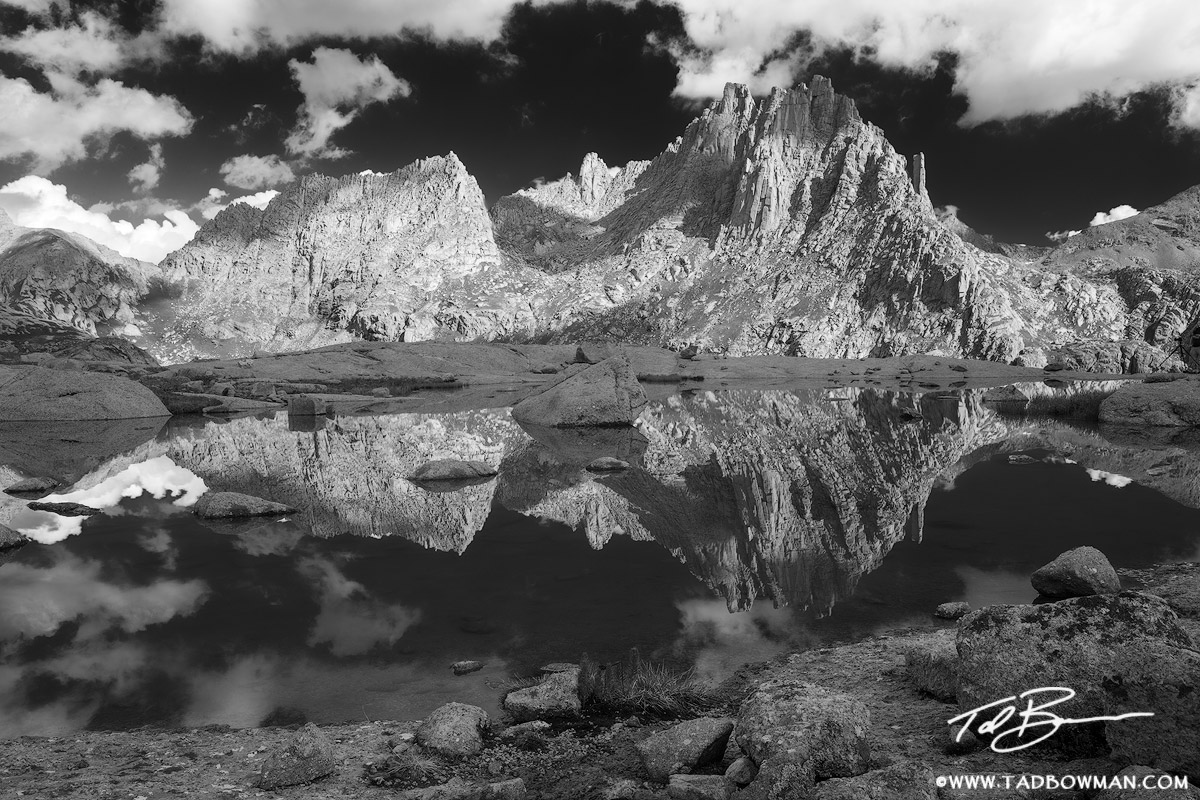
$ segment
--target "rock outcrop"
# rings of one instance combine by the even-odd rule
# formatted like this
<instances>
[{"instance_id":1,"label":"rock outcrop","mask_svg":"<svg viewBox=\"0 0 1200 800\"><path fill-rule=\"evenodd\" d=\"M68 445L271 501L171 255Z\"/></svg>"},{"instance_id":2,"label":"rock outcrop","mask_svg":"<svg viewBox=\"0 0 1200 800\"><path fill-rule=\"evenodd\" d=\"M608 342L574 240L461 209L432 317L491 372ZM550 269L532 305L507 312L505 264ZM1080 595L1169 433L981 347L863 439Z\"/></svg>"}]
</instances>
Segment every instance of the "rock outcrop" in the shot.
<instances>
[{"instance_id":1,"label":"rock outcrop","mask_svg":"<svg viewBox=\"0 0 1200 800\"><path fill-rule=\"evenodd\" d=\"M1130 383L1120 388L1100 404L1100 421L1108 424L1136 427L1191 427L1200 426L1200 381L1187 379L1173 381L1150 383Z\"/></svg>"},{"instance_id":2,"label":"rock outcrop","mask_svg":"<svg viewBox=\"0 0 1200 800\"><path fill-rule=\"evenodd\" d=\"M142 385L120 376L90 372L50 369L34 366L0 366L0 420L10 421L63 420L109 420L169 416L170 413L154 393Z\"/></svg>"},{"instance_id":3,"label":"rock outcrop","mask_svg":"<svg viewBox=\"0 0 1200 800\"><path fill-rule=\"evenodd\" d=\"M829 81L821 79L758 100L734 83L658 157L615 168L593 153L585 157L578 173L498 199L488 216L476 183L455 155L425 159L388 175L308 176L286 189L263 211L236 203L205 226L193 241L163 261L163 272L177 298L146 307L153 352L164 361L197 354L247 354L254 349L291 350L348 339L559 341L603 340L664 344L686 351L813 356L885 356L930 351L1039 365L1054 361L1090 370L1143 371L1164 360L1168 346L1194 311L1200 211L1188 193L1132 219L1092 229L1050 251L996 245L932 205L923 185L927 162L919 155L910 165Z\"/></svg>"},{"instance_id":4,"label":"rock outcrop","mask_svg":"<svg viewBox=\"0 0 1200 800\"><path fill-rule=\"evenodd\" d=\"M284 189L263 211L238 203L224 210L185 247L167 257L160 266L174 299L149 311L158 350L171 353L171 360L205 350L211 339L248 354L254 349L291 350L357 338L370 340L413 341L439 337L486 338L527 330L530 313L521 276L504 268L480 189L458 158L453 154L424 159L390 174L359 174L336 178L310 174Z\"/></svg>"},{"instance_id":5,"label":"rock outcrop","mask_svg":"<svg viewBox=\"0 0 1200 800\"><path fill-rule=\"evenodd\" d=\"M1190 650L1193 643L1174 613L1163 599L1134 591L1111 595L1096 595L1035 606L991 606L972 613L960 620L956 644L961 661L957 697L960 710L966 712L1005 697L1016 696L1037 687L1068 687L1076 693L1070 700L1057 693L1038 696L1038 703L1065 700L1053 708L1062 718L1081 719L1102 716L1106 693L1115 677L1130 676L1134 684L1146 672L1144 652L1151 646ZM1055 745L1079 754L1105 752L1103 722L1062 729L1054 738ZM1022 743L1015 731L1004 732L1002 746L1015 746Z\"/></svg>"},{"instance_id":6,"label":"rock outcrop","mask_svg":"<svg viewBox=\"0 0 1200 800\"><path fill-rule=\"evenodd\" d=\"M29 229L14 225L6 213L0 210L0 305L36 318L63 323L91 335L119 334L138 335L139 303L157 289L159 270L155 265L123 256L81 235L53 229Z\"/></svg>"},{"instance_id":7,"label":"rock outcrop","mask_svg":"<svg viewBox=\"0 0 1200 800\"><path fill-rule=\"evenodd\" d=\"M615 356L574 373L566 373L561 380L537 391L514 406L511 413L518 422L552 428L613 427L632 426L646 404L646 397L627 356Z\"/></svg>"}]
</instances>

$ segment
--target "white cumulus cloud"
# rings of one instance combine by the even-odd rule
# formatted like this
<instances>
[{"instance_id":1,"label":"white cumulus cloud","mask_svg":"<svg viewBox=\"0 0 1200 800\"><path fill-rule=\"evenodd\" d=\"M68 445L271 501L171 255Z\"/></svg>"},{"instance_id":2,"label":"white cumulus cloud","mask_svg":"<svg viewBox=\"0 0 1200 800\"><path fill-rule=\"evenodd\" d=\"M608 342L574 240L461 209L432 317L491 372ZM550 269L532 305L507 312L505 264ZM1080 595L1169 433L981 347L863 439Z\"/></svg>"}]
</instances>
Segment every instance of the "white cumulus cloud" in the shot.
<instances>
[{"instance_id":1,"label":"white cumulus cloud","mask_svg":"<svg viewBox=\"0 0 1200 800\"><path fill-rule=\"evenodd\" d=\"M240 155L226 161L220 168L220 173L228 185L247 190L257 190L289 182L295 179L295 175L291 167L277 155L262 156Z\"/></svg>"},{"instance_id":2,"label":"white cumulus cloud","mask_svg":"<svg viewBox=\"0 0 1200 800\"><path fill-rule=\"evenodd\" d=\"M151 145L149 157L147 161L137 165L130 170L127 176L131 184L140 191L147 192L153 189L158 185L162 172L165 167L165 162L161 143L155 143Z\"/></svg>"},{"instance_id":3,"label":"white cumulus cloud","mask_svg":"<svg viewBox=\"0 0 1200 800\"><path fill-rule=\"evenodd\" d=\"M341 0L335 3L324 0L164 0L160 12L163 30L175 34L203 36L211 48L229 52L242 53L269 46L294 44L311 38L331 36L362 38L395 34L404 29L428 31L438 38L494 39L499 33L504 16L515 4L514 0L417 0L413 2L396 2L392 0Z\"/></svg>"},{"instance_id":4,"label":"white cumulus cloud","mask_svg":"<svg viewBox=\"0 0 1200 800\"><path fill-rule=\"evenodd\" d=\"M149 140L186 134L191 128L192 118L185 108L173 98L155 95L141 88L133 88L114 80L104 78L91 87L62 73L47 73L52 91L40 93L25 79L0 76L0 107L5 111L0 117L0 160L32 157L38 172L45 173L68 161L82 159L87 155L89 143L105 140L118 132L127 132L140 139Z\"/></svg>"},{"instance_id":5,"label":"white cumulus cloud","mask_svg":"<svg viewBox=\"0 0 1200 800\"><path fill-rule=\"evenodd\" d=\"M956 86L970 101L967 124L1031 114L1060 112L1081 103L1092 93L1120 96L1161 83L1178 86L1179 120L1185 124L1200 125L1200 7L1192 0L1151 0L1133 5L1122 0L1094 0L1078 3L1014 0L998 3L988 0L817 0L679 0L688 35L701 52L681 53L678 93L686 97L714 97L726 80L760 87L773 82L786 63L779 58L797 31L810 31L815 48L848 47L885 65L920 70L930 68L939 53L950 52L958 56Z\"/></svg>"},{"instance_id":6,"label":"white cumulus cloud","mask_svg":"<svg viewBox=\"0 0 1200 800\"><path fill-rule=\"evenodd\" d=\"M374 103L385 102L397 96L408 96L411 92L410 84L396 76L376 57L362 60L349 50L320 47L314 50L311 64L292 59L289 66L305 99L299 110L297 125L284 142L290 152L303 156L334 158L345 156L348 152L329 143L331 136L350 123L361 109Z\"/></svg>"},{"instance_id":7,"label":"white cumulus cloud","mask_svg":"<svg viewBox=\"0 0 1200 800\"><path fill-rule=\"evenodd\" d=\"M0 207L19 225L32 228L54 228L83 235L124 255L155 263L190 240L198 230L198 226L183 210L173 209L164 211L162 220L144 219L138 223L113 218L99 210L89 210L71 199L65 186L34 175L27 175L0 188Z\"/></svg>"},{"instance_id":8,"label":"white cumulus cloud","mask_svg":"<svg viewBox=\"0 0 1200 800\"><path fill-rule=\"evenodd\" d=\"M1111 209L1107 212L1099 211L1095 214L1088 225L1092 227L1109 223L1134 216L1140 211L1127 204L1122 204Z\"/></svg>"},{"instance_id":9,"label":"white cumulus cloud","mask_svg":"<svg viewBox=\"0 0 1200 800\"><path fill-rule=\"evenodd\" d=\"M221 189L214 187L209 189L207 195L193 208L200 212L204 219L211 220L230 205L241 203L260 209L265 209L270 202L280 193L276 190L266 190L250 195L237 197L225 202L228 193Z\"/></svg>"},{"instance_id":10,"label":"white cumulus cloud","mask_svg":"<svg viewBox=\"0 0 1200 800\"><path fill-rule=\"evenodd\" d=\"M136 37L128 35L107 18L93 11L87 11L81 14L77 22L60 27L30 27L21 32L0 37L0 50L20 55L38 66L66 73L76 74L85 70L99 73L109 72L129 62L159 58L163 55L162 38L151 32L146 32Z\"/></svg>"}]
</instances>

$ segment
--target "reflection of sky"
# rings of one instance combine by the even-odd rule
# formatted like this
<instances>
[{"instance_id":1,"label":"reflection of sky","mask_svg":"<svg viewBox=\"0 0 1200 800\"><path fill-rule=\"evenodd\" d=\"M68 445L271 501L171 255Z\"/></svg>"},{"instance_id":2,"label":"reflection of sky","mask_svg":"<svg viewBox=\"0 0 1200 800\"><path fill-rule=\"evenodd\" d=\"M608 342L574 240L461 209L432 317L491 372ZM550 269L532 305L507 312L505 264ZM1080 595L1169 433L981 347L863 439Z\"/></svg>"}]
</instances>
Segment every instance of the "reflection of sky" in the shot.
<instances>
[{"instance_id":1,"label":"reflection of sky","mask_svg":"<svg viewBox=\"0 0 1200 800\"><path fill-rule=\"evenodd\" d=\"M368 653L378 646L395 644L411 626L421 620L420 610L411 610L401 605L383 603L373 598L363 585L345 577L336 565L327 559L312 558L300 563L298 568L318 585L321 608L308 639L309 646L328 644L333 655L341 657Z\"/></svg>"},{"instance_id":2,"label":"reflection of sky","mask_svg":"<svg viewBox=\"0 0 1200 800\"><path fill-rule=\"evenodd\" d=\"M961 597L950 598L954 600L965 600L974 608L995 604L1022 604L1031 602L1037 593L1031 588L1029 573L1020 573L1008 571L1002 569L984 570L965 565L958 565L954 570L965 586Z\"/></svg>"},{"instance_id":3,"label":"reflection of sky","mask_svg":"<svg viewBox=\"0 0 1200 800\"><path fill-rule=\"evenodd\" d=\"M102 576L101 564L63 553L53 566L43 567L17 562L4 565L0 582L0 640L51 635L67 622L80 621L80 626L74 637L77 642L116 629L129 633L193 612L203 601L208 587L201 581L160 580L145 586L119 585Z\"/></svg>"},{"instance_id":4,"label":"reflection of sky","mask_svg":"<svg viewBox=\"0 0 1200 800\"><path fill-rule=\"evenodd\" d=\"M723 599L696 599L676 602L681 617L681 628L675 648L689 654L694 660L696 678L713 684L726 678L746 663L766 660L781 653L799 648L808 638L796 611L785 607L775 608L769 601L757 601L749 611L731 613Z\"/></svg>"},{"instance_id":5,"label":"reflection of sky","mask_svg":"<svg viewBox=\"0 0 1200 800\"><path fill-rule=\"evenodd\" d=\"M190 471L177 465L168 456L160 456L129 467L89 488L45 496L42 502L78 503L96 508L105 509L116 507L123 499L134 499L146 494L161 500L169 494L181 495L172 501L174 506L185 507L192 506L207 487L202 479ZM52 544L81 533L84 517L66 517L48 512L23 510L15 514L9 526L42 544Z\"/></svg>"},{"instance_id":6,"label":"reflection of sky","mask_svg":"<svg viewBox=\"0 0 1200 800\"><path fill-rule=\"evenodd\" d=\"M1131 478L1121 475L1096 469L1090 469L1085 470L1093 482L1102 482L1114 487L1120 488L1127 486L1134 482Z\"/></svg>"}]
</instances>

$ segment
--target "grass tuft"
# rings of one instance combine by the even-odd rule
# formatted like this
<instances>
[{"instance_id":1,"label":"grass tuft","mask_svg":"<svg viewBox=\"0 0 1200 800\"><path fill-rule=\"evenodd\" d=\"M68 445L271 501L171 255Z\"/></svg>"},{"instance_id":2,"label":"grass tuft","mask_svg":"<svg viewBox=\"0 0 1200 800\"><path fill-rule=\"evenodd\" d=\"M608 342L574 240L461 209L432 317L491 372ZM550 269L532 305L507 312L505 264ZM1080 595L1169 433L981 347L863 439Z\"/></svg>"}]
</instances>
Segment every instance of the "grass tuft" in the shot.
<instances>
[{"instance_id":1,"label":"grass tuft","mask_svg":"<svg viewBox=\"0 0 1200 800\"><path fill-rule=\"evenodd\" d=\"M722 692L699 681L692 670L677 670L661 663L654 663L643 659L637 649L633 649L627 661L601 665L584 655L581 661L580 688L585 704L592 710L617 716L644 715L661 718L678 718L696 716L723 704L726 699Z\"/></svg>"}]
</instances>

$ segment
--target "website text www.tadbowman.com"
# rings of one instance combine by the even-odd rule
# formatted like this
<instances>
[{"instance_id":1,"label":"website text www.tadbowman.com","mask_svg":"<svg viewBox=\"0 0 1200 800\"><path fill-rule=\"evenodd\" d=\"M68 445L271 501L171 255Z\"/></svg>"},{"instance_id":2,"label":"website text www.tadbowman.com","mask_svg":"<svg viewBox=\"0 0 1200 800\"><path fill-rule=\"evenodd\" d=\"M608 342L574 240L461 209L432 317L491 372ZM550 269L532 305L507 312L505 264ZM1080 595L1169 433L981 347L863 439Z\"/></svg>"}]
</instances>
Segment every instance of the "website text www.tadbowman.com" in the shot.
<instances>
[{"instance_id":1,"label":"website text www.tadbowman.com","mask_svg":"<svg viewBox=\"0 0 1200 800\"><path fill-rule=\"evenodd\" d=\"M1188 790L1188 777L1159 774L1129 775L1046 775L1024 774L957 774L938 776L935 780L936 786L964 790L983 790L1006 789L1029 790L1096 790L1113 789L1136 790Z\"/></svg>"}]
</instances>

